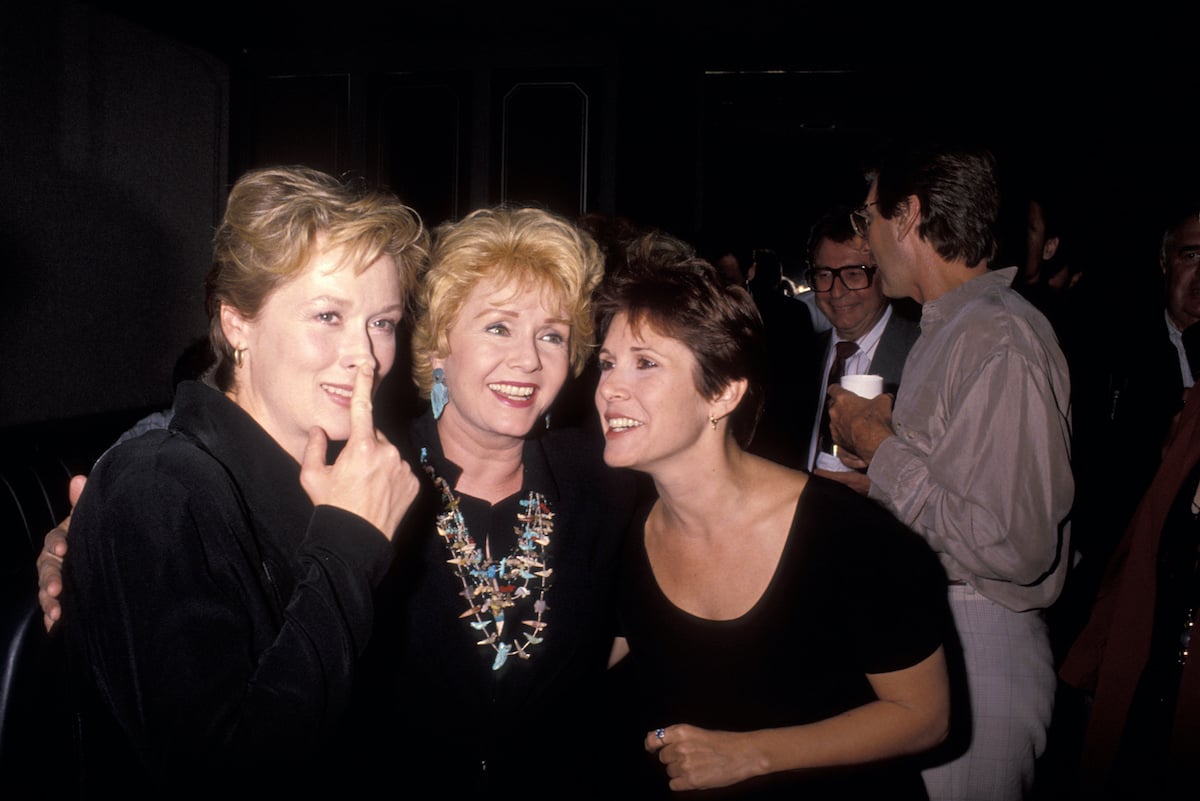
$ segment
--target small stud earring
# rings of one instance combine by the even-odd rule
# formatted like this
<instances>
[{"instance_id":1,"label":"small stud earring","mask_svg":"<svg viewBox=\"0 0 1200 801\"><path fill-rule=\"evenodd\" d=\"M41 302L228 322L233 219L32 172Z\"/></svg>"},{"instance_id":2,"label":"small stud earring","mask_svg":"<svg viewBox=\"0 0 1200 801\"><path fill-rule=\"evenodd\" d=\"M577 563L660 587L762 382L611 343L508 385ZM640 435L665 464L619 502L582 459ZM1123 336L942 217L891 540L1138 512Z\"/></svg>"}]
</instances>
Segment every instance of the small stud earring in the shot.
<instances>
[{"instance_id":1,"label":"small stud earring","mask_svg":"<svg viewBox=\"0 0 1200 801\"><path fill-rule=\"evenodd\" d=\"M711 412L709 416L709 421L713 430L715 431L717 427L718 420Z\"/></svg>"}]
</instances>

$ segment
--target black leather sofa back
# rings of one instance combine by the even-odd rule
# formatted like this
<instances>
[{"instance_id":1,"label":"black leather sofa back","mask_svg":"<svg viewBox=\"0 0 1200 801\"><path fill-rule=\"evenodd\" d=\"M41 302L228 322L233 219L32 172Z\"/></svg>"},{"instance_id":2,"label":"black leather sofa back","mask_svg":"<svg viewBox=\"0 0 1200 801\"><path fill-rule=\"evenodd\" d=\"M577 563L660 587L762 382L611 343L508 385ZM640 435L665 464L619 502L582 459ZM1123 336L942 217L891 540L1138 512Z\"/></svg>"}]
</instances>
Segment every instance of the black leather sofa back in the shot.
<instances>
[{"instance_id":1,"label":"black leather sofa back","mask_svg":"<svg viewBox=\"0 0 1200 801\"><path fill-rule=\"evenodd\" d=\"M100 454L146 412L138 411L0 430L0 659L0 798L17 789L36 788L40 798L72 798L73 750L70 704L65 685L65 656L60 636L45 631L37 598L37 574L35 562L46 533L70 512L68 485L71 475L88 473Z\"/></svg>"}]
</instances>

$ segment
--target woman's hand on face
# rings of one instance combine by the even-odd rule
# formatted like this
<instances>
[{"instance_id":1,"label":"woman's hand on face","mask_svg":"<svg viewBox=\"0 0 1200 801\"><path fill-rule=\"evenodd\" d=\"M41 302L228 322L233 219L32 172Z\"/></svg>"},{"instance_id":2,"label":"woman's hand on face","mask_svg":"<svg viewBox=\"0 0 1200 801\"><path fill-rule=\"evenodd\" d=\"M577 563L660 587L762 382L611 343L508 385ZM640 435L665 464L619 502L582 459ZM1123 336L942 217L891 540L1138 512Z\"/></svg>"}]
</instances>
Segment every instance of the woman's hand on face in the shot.
<instances>
[{"instance_id":1,"label":"woman's hand on face","mask_svg":"<svg viewBox=\"0 0 1200 801\"><path fill-rule=\"evenodd\" d=\"M59 597L62 591L62 571L63 559L67 551L67 539L71 513L58 525L45 535L43 548L36 560L38 579L38 599L42 610L45 629L49 632L61 616L61 604ZM82 475L76 475L70 479L68 495L72 513L81 495L87 479Z\"/></svg>"},{"instance_id":2,"label":"woman's hand on face","mask_svg":"<svg viewBox=\"0 0 1200 801\"><path fill-rule=\"evenodd\" d=\"M643 744L648 752L657 753L659 761L665 765L671 791L724 787L763 773L762 757L749 744L744 734L703 729L685 724L678 724L648 733Z\"/></svg>"},{"instance_id":3,"label":"woman's hand on face","mask_svg":"<svg viewBox=\"0 0 1200 801\"><path fill-rule=\"evenodd\" d=\"M364 364L357 372L350 407L350 434L345 446L332 466L326 466L327 436L321 428L314 427L310 432L301 467L301 484L314 504L335 506L356 514L376 526L388 539L392 538L401 520L418 493L419 483L410 465L401 458L399 452L374 425L372 400L373 366Z\"/></svg>"}]
</instances>

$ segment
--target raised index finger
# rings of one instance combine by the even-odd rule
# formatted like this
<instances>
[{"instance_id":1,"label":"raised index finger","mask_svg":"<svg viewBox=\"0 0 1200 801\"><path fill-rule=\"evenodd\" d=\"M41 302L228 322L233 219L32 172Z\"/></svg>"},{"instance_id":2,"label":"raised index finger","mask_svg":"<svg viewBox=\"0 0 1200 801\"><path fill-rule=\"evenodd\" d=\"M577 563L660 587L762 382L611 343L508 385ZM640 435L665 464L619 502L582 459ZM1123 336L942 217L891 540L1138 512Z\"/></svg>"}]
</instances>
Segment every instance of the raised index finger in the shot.
<instances>
[{"instance_id":1,"label":"raised index finger","mask_svg":"<svg viewBox=\"0 0 1200 801\"><path fill-rule=\"evenodd\" d=\"M350 425L349 442L358 439L374 439L374 427L372 398L374 369L372 364L363 364L356 373L350 407Z\"/></svg>"}]
</instances>

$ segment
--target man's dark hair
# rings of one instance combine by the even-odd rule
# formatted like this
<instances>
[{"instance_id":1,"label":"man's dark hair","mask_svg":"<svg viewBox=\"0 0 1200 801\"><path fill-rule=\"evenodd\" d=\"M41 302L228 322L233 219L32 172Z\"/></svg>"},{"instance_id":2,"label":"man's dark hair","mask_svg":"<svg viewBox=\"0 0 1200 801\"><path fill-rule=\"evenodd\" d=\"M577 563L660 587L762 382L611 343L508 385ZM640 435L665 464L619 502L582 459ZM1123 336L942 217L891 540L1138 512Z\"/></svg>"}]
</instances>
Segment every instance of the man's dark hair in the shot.
<instances>
[{"instance_id":1,"label":"man's dark hair","mask_svg":"<svg viewBox=\"0 0 1200 801\"><path fill-rule=\"evenodd\" d=\"M830 208L819 217L810 229L806 245L806 255L808 266L815 266L816 253L822 241L826 239L839 244L849 242L857 236L850 221L850 214L853 209L848 205L839 204Z\"/></svg>"},{"instance_id":2,"label":"man's dark hair","mask_svg":"<svg viewBox=\"0 0 1200 801\"><path fill-rule=\"evenodd\" d=\"M996 226L1000 207L1000 195L995 156L987 148L966 144L915 144L907 142L895 144L884 152L868 175L876 183L876 212L886 219L894 218L910 196L917 196L921 206L921 220L918 235L930 242L941 257L948 260L960 260L971 266L981 263L990 264L997 252Z\"/></svg>"}]
</instances>

